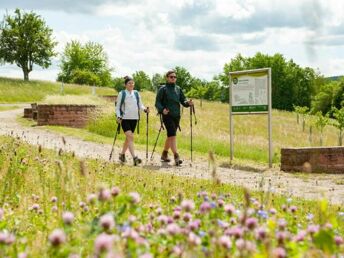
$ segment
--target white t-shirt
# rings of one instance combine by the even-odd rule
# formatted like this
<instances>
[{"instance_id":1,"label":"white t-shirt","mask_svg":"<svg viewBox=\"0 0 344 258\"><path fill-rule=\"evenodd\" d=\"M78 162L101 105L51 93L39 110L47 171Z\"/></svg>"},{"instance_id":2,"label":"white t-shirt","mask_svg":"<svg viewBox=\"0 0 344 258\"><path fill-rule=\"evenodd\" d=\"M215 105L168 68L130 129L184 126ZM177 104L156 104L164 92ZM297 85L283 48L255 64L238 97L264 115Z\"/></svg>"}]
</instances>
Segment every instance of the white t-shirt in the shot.
<instances>
[{"instance_id":1,"label":"white t-shirt","mask_svg":"<svg viewBox=\"0 0 344 258\"><path fill-rule=\"evenodd\" d=\"M117 98L117 103L115 107L117 117L121 117L123 119L137 120L139 119L138 112L138 107L136 97L134 91L135 90L131 91L125 90L126 93L124 101L122 107L123 115L121 116L120 106L122 98L122 90L119 94ZM138 94L139 98L139 108L144 111L145 107L142 102L140 94Z\"/></svg>"}]
</instances>

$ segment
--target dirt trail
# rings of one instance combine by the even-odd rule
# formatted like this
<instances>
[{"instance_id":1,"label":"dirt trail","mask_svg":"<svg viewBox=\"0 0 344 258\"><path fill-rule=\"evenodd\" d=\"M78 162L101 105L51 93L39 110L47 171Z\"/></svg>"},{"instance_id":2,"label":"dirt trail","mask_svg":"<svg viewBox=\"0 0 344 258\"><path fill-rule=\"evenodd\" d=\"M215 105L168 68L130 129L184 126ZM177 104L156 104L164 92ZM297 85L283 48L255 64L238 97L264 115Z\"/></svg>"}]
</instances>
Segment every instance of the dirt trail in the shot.
<instances>
[{"instance_id":1,"label":"dirt trail","mask_svg":"<svg viewBox=\"0 0 344 258\"><path fill-rule=\"evenodd\" d=\"M302 176L281 172L277 170L270 170L263 172L253 172L235 169L218 167L217 172L218 178L223 182L247 187L248 189L257 190L261 189L274 191L291 197L302 197L308 199L318 199L324 196L332 203L344 205L344 175L336 175L314 174ZM75 137L65 136L66 144L62 141L62 134L51 132L43 128L37 127L24 127L16 121L16 117L23 113L23 108L19 109L0 112L0 135L10 135L18 137L30 144L36 145L40 144L45 148L74 152L77 156L85 158L90 157L108 160L111 145L107 144L101 144L84 141ZM212 179L207 160L199 160L190 168L190 161L186 160L184 165L179 168L172 166L161 166L157 153L154 160L143 167L161 172L190 177ZM119 148L116 148L113 156L116 161ZM139 157L145 157L145 152L138 152ZM132 164L130 159L128 164ZM24 105L19 106L24 107Z\"/></svg>"}]
</instances>

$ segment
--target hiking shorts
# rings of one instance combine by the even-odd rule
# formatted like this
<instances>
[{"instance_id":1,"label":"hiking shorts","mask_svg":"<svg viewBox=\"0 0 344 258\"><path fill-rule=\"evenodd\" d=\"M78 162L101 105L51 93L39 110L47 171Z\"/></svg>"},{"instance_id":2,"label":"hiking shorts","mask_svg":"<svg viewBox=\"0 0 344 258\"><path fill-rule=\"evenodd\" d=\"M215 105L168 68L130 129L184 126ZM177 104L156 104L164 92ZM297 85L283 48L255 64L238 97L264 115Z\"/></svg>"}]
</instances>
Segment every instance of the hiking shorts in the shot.
<instances>
[{"instance_id":1,"label":"hiking shorts","mask_svg":"<svg viewBox=\"0 0 344 258\"><path fill-rule=\"evenodd\" d=\"M181 117L173 117L169 115L164 115L162 116L163 122L164 124L167 132L167 136L169 137L176 136L177 129L179 128L180 118Z\"/></svg>"},{"instance_id":2,"label":"hiking shorts","mask_svg":"<svg viewBox=\"0 0 344 258\"><path fill-rule=\"evenodd\" d=\"M135 120L125 119L121 121L121 125L124 132L131 131L133 134L136 128L137 122L139 120Z\"/></svg>"}]
</instances>

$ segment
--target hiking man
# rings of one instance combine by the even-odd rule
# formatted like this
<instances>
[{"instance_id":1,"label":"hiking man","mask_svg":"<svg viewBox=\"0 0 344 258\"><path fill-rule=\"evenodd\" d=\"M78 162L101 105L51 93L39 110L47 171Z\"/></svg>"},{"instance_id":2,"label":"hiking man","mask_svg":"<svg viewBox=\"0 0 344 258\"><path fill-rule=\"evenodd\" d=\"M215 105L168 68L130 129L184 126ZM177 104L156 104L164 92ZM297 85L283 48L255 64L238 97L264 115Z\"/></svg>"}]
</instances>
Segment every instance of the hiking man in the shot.
<instances>
[{"instance_id":1,"label":"hiking man","mask_svg":"<svg viewBox=\"0 0 344 258\"><path fill-rule=\"evenodd\" d=\"M180 111L180 104L185 107L189 107L193 105L192 100L187 100L183 92L180 87L176 85L176 72L173 70L171 70L166 73L166 84L159 89L157 94L156 99L155 105L159 113L162 117L163 122L167 132L167 138L165 142L164 149L161 156L161 161L166 162L170 162L170 159L168 157L168 152L170 148L174 154L175 164L177 166L182 165L182 161L177 151L176 137L176 133L178 128L180 129L179 125L181 116Z\"/></svg>"},{"instance_id":2,"label":"hiking man","mask_svg":"<svg viewBox=\"0 0 344 258\"><path fill-rule=\"evenodd\" d=\"M134 132L136 128L138 122L140 118L140 109L147 113L149 112L149 107L145 108L141 100L139 92L134 89L135 82L131 77L127 76L123 79L125 79L125 88L127 89L121 91L118 95L118 100L116 106L116 110L117 122L120 123L126 137L125 141L122 148L122 151L119 156L120 163L125 163L126 161L125 153L129 149L133 159L134 167L143 162L142 160L135 155L134 144Z\"/></svg>"}]
</instances>

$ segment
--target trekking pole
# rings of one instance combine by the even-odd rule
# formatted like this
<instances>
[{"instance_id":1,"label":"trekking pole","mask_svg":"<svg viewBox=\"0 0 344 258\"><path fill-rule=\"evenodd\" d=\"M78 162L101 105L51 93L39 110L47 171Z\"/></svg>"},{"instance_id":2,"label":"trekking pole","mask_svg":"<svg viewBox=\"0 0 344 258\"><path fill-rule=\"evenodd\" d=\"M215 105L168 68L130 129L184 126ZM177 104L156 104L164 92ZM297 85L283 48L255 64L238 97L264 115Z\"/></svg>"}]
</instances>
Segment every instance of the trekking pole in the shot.
<instances>
[{"instance_id":1,"label":"trekking pole","mask_svg":"<svg viewBox=\"0 0 344 258\"><path fill-rule=\"evenodd\" d=\"M193 148L193 135L192 120L193 108L194 107L190 106L190 137L191 135L190 140L190 146L191 158L191 162L193 162L193 154L192 156Z\"/></svg>"},{"instance_id":2,"label":"trekking pole","mask_svg":"<svg viewBox=\"0 0 344 258\"><path fill-rule=\"evenodd\" d=\"M149 125L148 127L149 123L149 114L147 109L146 116L146 162L148 159L148 131Z\"/></svg>"},{"instance_id":3,"label":"trekking pole","mask_svg":"<svg viewBox=\"0 0 344 258\"><path fill-rule=\"evenodd\" d=\"M192 108L194 116L195 121L195 125L197 125L197 118L195 112L195 107L193 104Z\"/></svg>"},{"instance_id":4,"label":"trekking pole","mask_svg":"<svg viewBox=\"0 0 344 258\"><path fill-rule=\"evenodd\" d=\"M162 121L162 117L160 113L160 121L161 125L156 139L153 149L150 159L151 160L153 159L153 155L155 151L156 146L162 129L163 131L164 129L164 127Z\"/></svg>"},{"instance_id":5,"label":"trekking pole","mask_svg":"<svg viewBox=\"0 0 344 258\"><path fill-rule=\"evenodd\" d=\"M109 161L111 161L112 156L114 149L115 144L117 137L117 136L120 132L120 129L121 123L118 123L118 124L115 135L111 151L109 157Z\"/></svg>"}]
</instances>

